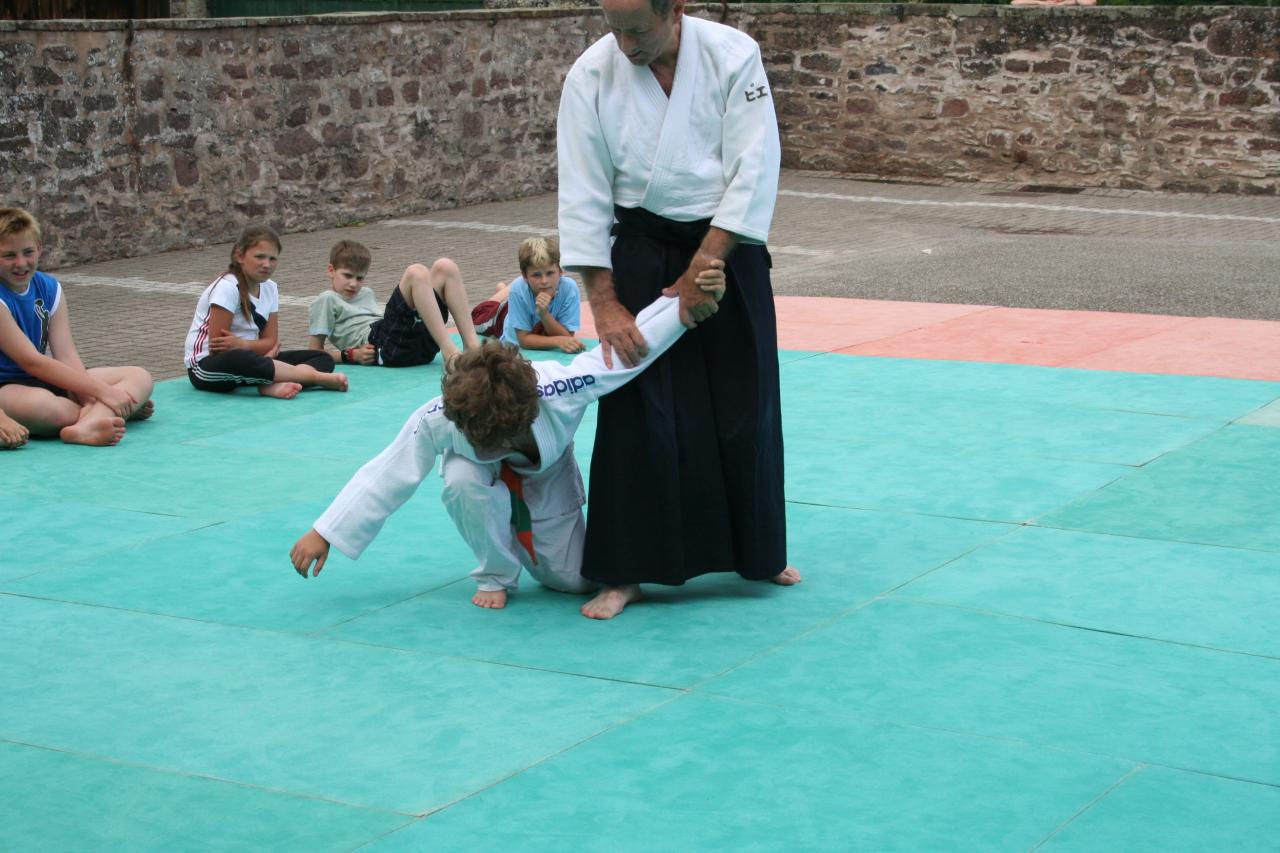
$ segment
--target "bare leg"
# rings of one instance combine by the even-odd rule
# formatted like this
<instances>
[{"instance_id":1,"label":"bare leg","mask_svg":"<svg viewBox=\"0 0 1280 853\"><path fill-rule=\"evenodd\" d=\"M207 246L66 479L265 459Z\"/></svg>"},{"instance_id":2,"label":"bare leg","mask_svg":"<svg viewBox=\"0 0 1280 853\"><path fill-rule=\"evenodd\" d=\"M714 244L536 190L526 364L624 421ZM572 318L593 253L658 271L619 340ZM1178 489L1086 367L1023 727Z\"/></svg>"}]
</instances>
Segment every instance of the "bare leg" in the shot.
<instances>
[{"instance_id":1,"label":"bare leg","mask_svg":"<svg viewBox=\"0 0 1280 853\"><path fill-rule=\"evenodd\" d=\"M269 396L284 396L284 398L295 396L297 392L288 393L287 387L273 391L263 389L270 389L274 386L285 386L296 384L304 388L315 386L331 390L344 392L348 390L348 379L344 373L324 373L316 370L307 364L293 365L276 360L272 362L275 367L275 382L262 388L259 393Z\"/></svg>"},{"instance_id":2,"label":"bare leg","mask_svg":"<svg viewBox=\"0 0 1280 853\"><path fill-rule=\"evenodd\" d=\"M506 282L499 282L496 286L495 292L488 300L501 303L508 300L510 288L510 284Z\"/></svg>"},{"instance_id":3,"label":"bare leg","mask_svg":"<svg viewBox=\"0 0 1280 853\"><path fill-rule=\"evenodd\" d=\"M46 389L15 385L0 387L0 406L16 421L38 436L58 436L66 443L106 446L118 443L125 433L125 422L105 406L96 402L82 406L71 399L54 394Z\"/></svg>"},{"instance_id":4,"label":"bare leg","mask_svg":"<svg viewBox=\"0 0 1280 853\"><path fill-rule=\"evenodd\" d=\"M464 349L471 349L479 346L459 269L453 261L443 258L436 261L430 269L420 264L409 265L402 276L399 289L407 304L421 316L432 338L438 346L446 364L460 352L447 331L435 297L438 293L446 304L463 341Z\"/></svg>"},{"instance_id":5,"label":"bare leg","mask_svg":"<svg viewBox=\"0 0 1280 853\"><path fill-rule=\"evenodd\" d=\"M622 586L607 586L594 597L583 605L581 609L582 614L588 618L604 620L610 619L619 614L629 604L640 600L642 596L639 585L624 585Z\"/></svg>"},{"instance_id":6,"label":"bare leg","mask_svg":"<svg viewBox=\"0 0 1280 853\"><path fill-rule=\"evenodd\" d=\"M478 590L473 597L472 602L476 606L487 609L503 609L507 601L507 591L501 589L493 591Z\"/></svg>"},{"instance_id":7,"label":"bare leg","mask_svg":"<svg viewBox=\"0 0 1280 853\"><path fill-rule=\"evenodd\" d=\"M137 402L137 406L126 416L126 420L146 420L154 414L154 404L150 399L154 386L154 381L150 373L141 367L116 367L91 368L86 372L112 386L128 391Z\"/></svg>"}]
</instances>

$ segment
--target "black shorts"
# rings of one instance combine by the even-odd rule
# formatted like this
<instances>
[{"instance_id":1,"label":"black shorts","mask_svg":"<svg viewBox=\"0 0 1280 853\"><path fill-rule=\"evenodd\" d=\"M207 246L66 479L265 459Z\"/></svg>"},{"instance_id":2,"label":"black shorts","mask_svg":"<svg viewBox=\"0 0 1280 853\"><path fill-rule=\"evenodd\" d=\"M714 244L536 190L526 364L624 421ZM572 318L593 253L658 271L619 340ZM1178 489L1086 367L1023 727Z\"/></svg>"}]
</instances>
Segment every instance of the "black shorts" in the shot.
<instances>
[{"instance_id":1,"label":"black shorts","mask_svg":"<svg viewBox=\"0 0 1280 853\"><path fill-rule=\"evenodd\" d=\"M67 390L34 377L25 377L16 379L0 380L0 388L9 385L17 385L36 388L41 388L50 392L59 397L67 398L71 395Z\"/></svg>"},{"instance_id":2,"label":"black shorts","mask_svg":"<svg viewBox=\"0 0 1280 853\"><path fill-rule=\"evenodd\" d=\"M369 330L368 342L378 349L378 364L391 367L415 366L430 363L439 351L439 347L431 336L419 313L408 306L398 286L385 307L383 318L373 323ZM437 292L435 298L443 318L447 323L449 316L448 307Z\"/></svg>"}]
</instances>

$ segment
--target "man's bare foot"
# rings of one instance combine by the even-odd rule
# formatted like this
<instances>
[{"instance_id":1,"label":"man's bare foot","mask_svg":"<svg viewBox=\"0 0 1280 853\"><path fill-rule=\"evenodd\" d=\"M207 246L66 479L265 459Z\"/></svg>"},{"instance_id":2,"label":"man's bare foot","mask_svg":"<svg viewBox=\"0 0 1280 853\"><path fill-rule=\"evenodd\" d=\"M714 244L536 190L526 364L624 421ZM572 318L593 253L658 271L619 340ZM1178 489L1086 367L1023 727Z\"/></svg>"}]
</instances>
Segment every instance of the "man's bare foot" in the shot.
<instances>
[{"instance_id":1,"label":"man's bare foot","mask_svg":"<svg viewBox=\"0 0 1280 853\"><path fill-rule=\"evenodd\" d=\"M153 401L147 400L136 410L130 416L127 420L133 420L142 421L148 419L154 414L155 408Z\"/></svg>"},{"instance_id":2,"label":"man's bare foot","mask_svg":"<svg viewBox=\"0 0 1280 853\"><path fill-rule=\"evenodd\" d=\"M296 396L302 390L302 386L298 383L294 382L274 382L267 385L259 386L258 391L260 395L282 399L290 399Z\"/></svg>"},{"instance_id":3,"label":"man's bare foot","mask_svg":"<svg viewBox=\"0 0 1280 853\"><path fill-rule=\"evenodd\" d=\"M610 619L622 612L627 605L640 600L642 596L639 585L627 585L606 587L594 597L582 606L581 611L583 615L589 618L603 620Z\"/></svg>"},{"instance_id":4,"label":"man's bare foot","mask_svg":"<svg viewBox=\"0 0 1280 853\"><path fill-rule=\"evenodd\" d=\"M780 585L787 586L794 585L800 583L802 579L801 575L797 569L791 566L787 566L784 570L777 575L769 579L773 583Z\"/></svg>"},{"instance_id":5,"label":"man's bare foot","mask_svg":"<svg viewBox=\"0 0 1280 853\"><path fill-rule=\"evenodd\" d=\"M507 599L507 592L503 590L488 591L480 590L473 596L472 603L479 607L489 609L501 609L505 607Z\"/></svg>"},{"instance_id":6,"label":"man's bare foot","mask_svg":"<svg viewBox=\"0 0 1280 853\"><path fill-rule=\"evenodd\" d=\"M58 435L65 443L95 446L109 446L117 444L123 437L126 431L124 419L117 417L104 417L84 420L63 428Z\"/></svg>"},{"instance_id":7,"label":"man's bare foot","mask_svg":"<svg viewBox=\"0 0 1280 853\"><path fill-rule=\"evenodd\" d=\"M331 374L321 374L317 377L316 384L329 390L344 392L348 391L348 377L343 373L333 373Z\"/></svg>"}]
</instances>

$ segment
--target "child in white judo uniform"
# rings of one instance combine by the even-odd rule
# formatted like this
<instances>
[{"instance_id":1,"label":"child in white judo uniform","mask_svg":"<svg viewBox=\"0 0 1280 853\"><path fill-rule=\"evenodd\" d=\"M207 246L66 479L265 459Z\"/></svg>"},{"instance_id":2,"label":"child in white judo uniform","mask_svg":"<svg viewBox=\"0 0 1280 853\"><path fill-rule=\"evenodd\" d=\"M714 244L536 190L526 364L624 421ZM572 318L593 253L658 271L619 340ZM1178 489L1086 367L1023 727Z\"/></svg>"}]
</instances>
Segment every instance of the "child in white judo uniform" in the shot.
<instances>
[{"instance_id":1,"label":"child in white judo uniform","mask_svg":"<svg viewBox=\"0 0 1280 853\"><path fill-rule=\"evenodd\" d=\"M442 383L444 393L415 411L391 445L361 468L289 554L295 570L303 577L320 574L332 544L352 560L358 558L394 511L406 502L442 456L443 502L479 562L472 574L478 587L472 603L484 608L504 608L509 593L516 590L522 567L548 588L571 593L590 592L596 585L581 578L585 491L573 453L573 438L589 404L632 379L648 365L606 367L599 347L562 364L551 361L527 362L511 345L491 341L458 357ZM669 348L683 333L677 298L662 296L636 316L638 327L648 343L651 360ZM724 295L723 265L717 265L698 278L698 285L718 299Z\"/></svg>"}]
</instances>

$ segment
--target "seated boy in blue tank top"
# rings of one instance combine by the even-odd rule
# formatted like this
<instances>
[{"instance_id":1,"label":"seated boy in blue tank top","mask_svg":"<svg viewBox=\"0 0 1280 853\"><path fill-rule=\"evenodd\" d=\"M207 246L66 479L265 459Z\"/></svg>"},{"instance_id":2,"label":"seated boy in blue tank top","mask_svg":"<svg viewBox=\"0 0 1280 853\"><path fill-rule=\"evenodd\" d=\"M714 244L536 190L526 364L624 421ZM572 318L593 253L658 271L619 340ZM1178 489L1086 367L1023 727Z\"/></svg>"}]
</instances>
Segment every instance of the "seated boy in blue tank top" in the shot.
<instances>
[{"instance_id":1,"label":"seated boy in blue tank top","mask_svg":"<svg viewBox=\"0 0 1280 853\"><path fill-rule=\"evenodd\" d=\"M153 383L150 373L139 367L85 368L77 352L71 333L65 296L58 280L37 270L41 249L39 224L31 214L19 208L1 208L0 213L0 409L34 436L57 436L67 443L101 446L117 444L125 434L127 420L148 418L155 408L150 401Z\"/></svg>"}]
</instances>

